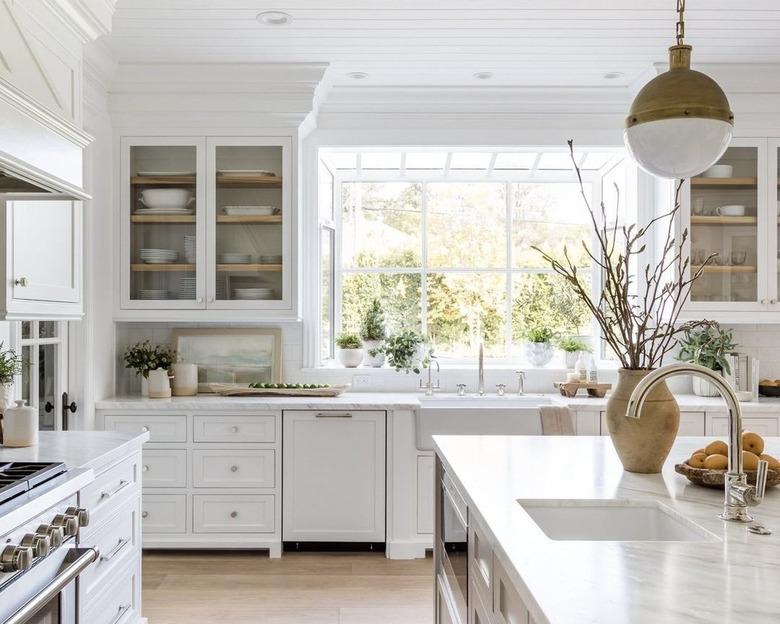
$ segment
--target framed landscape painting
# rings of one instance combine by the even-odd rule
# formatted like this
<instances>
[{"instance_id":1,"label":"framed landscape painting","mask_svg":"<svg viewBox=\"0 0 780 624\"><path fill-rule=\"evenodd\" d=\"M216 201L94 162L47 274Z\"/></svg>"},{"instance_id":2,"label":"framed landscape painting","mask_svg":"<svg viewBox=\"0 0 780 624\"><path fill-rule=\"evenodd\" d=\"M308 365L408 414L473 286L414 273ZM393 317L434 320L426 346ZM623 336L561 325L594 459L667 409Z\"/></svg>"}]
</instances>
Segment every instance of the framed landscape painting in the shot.
<instances>
[{"instance_id":1,"label":"framed landscape painting","mask_svg":"<svg viewBox=\"0 0 780 624\"><path fill-rule=\"evenodd\" d=\"M280 383L282 374L281 367L281 330L277 328L264 328L230 329L215 328L211 329L177 329L172 332L173 341L177 350L179 361L196 364L198 368L198 392L212 392L211 383L244 385L257 382Z\"/></svg>"}]
</instances>

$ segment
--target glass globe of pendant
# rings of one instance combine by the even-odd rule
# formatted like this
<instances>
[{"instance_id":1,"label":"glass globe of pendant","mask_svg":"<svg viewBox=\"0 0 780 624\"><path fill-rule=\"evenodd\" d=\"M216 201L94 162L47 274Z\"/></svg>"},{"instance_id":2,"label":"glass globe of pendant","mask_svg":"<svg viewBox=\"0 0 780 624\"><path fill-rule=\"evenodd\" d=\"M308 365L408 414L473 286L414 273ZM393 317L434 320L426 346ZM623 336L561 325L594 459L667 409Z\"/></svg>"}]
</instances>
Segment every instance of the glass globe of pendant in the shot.
<instances>
[{"instance_id":1,"label":"glass globe of pendant","mask_svg":"<svg viewBox=\"0 0 780 624\"><path fill-rule=\"evenodd\" d=\"M665 178L687 178L699 175L719 160L730 143L734 117L725 93L713 79L700 72L690 69L691 45L677 45L670 48L670 69L644 86L636 96L626 119L624 141L626 148L640 167L654 175Z\"/></svg>"}]
</instances>

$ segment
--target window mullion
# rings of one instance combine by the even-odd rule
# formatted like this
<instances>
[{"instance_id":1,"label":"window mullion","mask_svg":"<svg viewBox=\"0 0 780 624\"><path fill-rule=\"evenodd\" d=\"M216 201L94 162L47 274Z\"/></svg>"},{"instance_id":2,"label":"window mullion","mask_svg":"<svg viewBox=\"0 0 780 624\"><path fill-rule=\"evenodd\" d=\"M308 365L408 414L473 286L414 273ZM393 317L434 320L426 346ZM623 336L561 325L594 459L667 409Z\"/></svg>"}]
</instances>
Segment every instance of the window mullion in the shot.
<instances>
[{"instance_id":1,"label":"window mullion","mask_svg":"<svg viewBox=\"0 0 780 624\"><path fill-rule=\"evenodd\" d=\"M513 224L512 217L513 193L513 184L506 182L505 192L506 204L506 236L507 254L506 252L507 263L505 272L506 280L505 333L505 351L507 359L512 358L512 275L513 259L512 228Z\"/></svg>"},{"instance_id":2,"label":"window mullion","mask_svg":"<svg viewBox=\"0 0 780 624\"><path fill-rule=\"evenodd\" d=\"M423 336L428 336L427 307L427 286L428 264L428 246L427 231L428 209L428 182L422 182L421 213L421 224L422 228L421 237L421 271L420 288L421 332Z\"/></svg>"}]
</instances>

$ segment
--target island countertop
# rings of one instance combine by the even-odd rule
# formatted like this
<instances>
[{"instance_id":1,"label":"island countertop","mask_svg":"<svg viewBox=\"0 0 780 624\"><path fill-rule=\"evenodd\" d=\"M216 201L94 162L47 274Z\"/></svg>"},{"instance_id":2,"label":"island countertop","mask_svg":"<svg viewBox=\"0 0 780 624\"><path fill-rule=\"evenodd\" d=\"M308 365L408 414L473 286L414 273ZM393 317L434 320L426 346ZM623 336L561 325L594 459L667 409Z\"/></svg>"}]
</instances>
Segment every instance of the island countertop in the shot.
<instances>
[{"instance_id":1,"label":"island countertop","mask_svg":"<svg viewBox=\"0 0 780 624\"><path fill-rule=\"evenodd\" d=\"M619 624L704 622L729 624L778 622L780 606L780 491L771 488L762 504L750 510L756 519L774 531L771 536L749 534L745 525L720 521L723 491L693 486L672 467L713 438L678 438L661 475L643 475L624 472L608 437L434 436L436 451L469 505L469 512L494 541L494 551L507 571L536 624ZM518 503L518 499L622 499L660 502L714 534L718 539L707 542L660 542L556 541L547 537ZM766 452L780 455L780 438L766 438Z\"/></svg>"}]
</instances>

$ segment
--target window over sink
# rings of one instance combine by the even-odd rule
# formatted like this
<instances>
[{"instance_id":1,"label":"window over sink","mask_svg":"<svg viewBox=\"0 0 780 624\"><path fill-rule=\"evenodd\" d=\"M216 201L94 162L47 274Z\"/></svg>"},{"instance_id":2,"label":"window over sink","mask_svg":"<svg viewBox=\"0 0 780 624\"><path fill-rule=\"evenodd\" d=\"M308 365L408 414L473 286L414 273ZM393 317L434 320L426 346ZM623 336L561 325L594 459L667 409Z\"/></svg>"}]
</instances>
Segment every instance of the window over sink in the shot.
<instances>
[{"instance_id":1,"label":"window over sink","mask_svg":"<svg viewBox=\"0 0 780 624\"><path fill-rule=\"evenodd\" d=\"M381 301L389 332L410 328L429 336L438 357L447 362L472 361L482 340L486 356L496 362L522 362L525 331L544 324L561 336L582 336L592 342L597 330L586 307L532 247L538 246L562 256L565 247L586 273L592 265L582 241L596 254L591 223L568 153L561 151L429 148L392 152L386 149L321 150L319 196L320 232L320 360L326 364L333 356L333 337L343 330L358 331L362 313L374 297ZM623 152L590 150L574 153L583 175L586 200L597 205L601 199L603 176L622 167ZM590 276L595 289L600 276Z\"/></svg>"}]
</instances>

